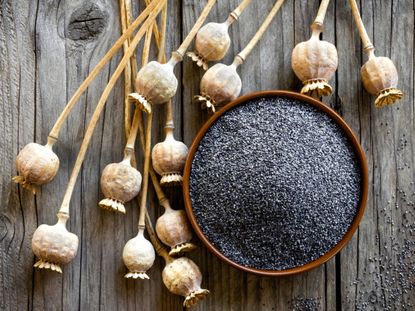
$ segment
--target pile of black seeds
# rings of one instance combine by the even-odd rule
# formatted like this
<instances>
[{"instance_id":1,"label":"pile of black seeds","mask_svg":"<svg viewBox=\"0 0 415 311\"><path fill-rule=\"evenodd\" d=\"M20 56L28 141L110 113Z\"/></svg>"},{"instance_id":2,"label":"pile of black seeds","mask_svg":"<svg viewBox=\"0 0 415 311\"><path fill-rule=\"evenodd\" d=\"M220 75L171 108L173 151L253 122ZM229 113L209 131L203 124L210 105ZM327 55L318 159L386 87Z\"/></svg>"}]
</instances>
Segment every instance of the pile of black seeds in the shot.
<instances>
[{"instance_id":1,"label":"pile of black seeds","mask_svg":"<svg viewBox=\"0 0 415 311\"><path fill-rule=\"evenodd\" d=\"M319 298L311 298L297 297L290 301L290 310L295 311L317 311L321 310L321 299Z\"/></svg>"},{"instance_id":2,"label":"pile of black seeds","mask_svg":"<svg viewBox=\"0 0 415 311\"><path fill-rule=\"evenodd\" d=\"M195 217L203 232L211 243L229 259L244 266L270 270L281 270L301 266L322 256L341 240L353 221L360 201L361 183L360 169L353 149L340 127L329 117L315 108L299 101L283 98L262 98L237 106L223 115L211 127L201 141L192 163L190 178L190 193Z\"/></svg>"}]
</instances>

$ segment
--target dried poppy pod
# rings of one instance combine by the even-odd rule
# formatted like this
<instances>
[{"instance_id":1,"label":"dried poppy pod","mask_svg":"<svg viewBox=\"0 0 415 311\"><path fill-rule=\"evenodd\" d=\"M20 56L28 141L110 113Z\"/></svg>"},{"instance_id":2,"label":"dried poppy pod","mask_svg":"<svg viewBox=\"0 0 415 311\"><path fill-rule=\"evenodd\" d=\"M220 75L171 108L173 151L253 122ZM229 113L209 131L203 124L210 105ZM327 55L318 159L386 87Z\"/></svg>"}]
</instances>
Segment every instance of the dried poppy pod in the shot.
<instances>
[{"instance_id":1,"label":"dried poppy pod","mask_svg":"<svg viewBox=\"0 0 415 311\"><path fill-rule=\"evenodd\" d=\"M225 104L237 98L241 92L242 82L236 70L238 65L242 63L238 56L237 56L232 64L228 66L221 63L216 64L206 71L201 80L200 85L200 94L194 97L195 100L202 103L202 107L206 108L212 112L215 112L215 107Z\"/></svg>"},{"instance_id":2,"label":"dried poppy pod","mask_svg":"<svg viewBox=\"0 0 415 311\"><path fill-rule=\"evenodd\" d=\"M192 232L188 222L186 214L183 210L176 210L172 209L169 205L165 205L165 211L162 216L157 219L156 226L156 231L157 235L162 242L170 247L171 249L169 253L170 256L177 256L190 251L194 250L196 246L190 242L192 238Z\"/></svg>"},{"instance_id":3,"label":"dried poppy pod","mask_svg":"<svg viewBox=\"0 0 415 311\"><path fill-rule=\"evenodd\" d=\"M226 54L230 46L231 40L228 31L231 24L238 19L240 15L252 0L243 0L240 4L234 11L230 13L227 19L224 23L217 23L211 22L202 27L198 32L195 39L195 52L188 52L187 55L192 58L192 60L196 62L199 67L203 67L204 71L208 69L208 62L221 60Z\"/></svg>"},{"instance_id":4,"label":"dried poppy pod","mask_svg":"<svg viewBox=\"0 0 415 311\"><path fill-rule=\"evenodd\" d=\"M167 63L163 64L156 61L152 61L145 65L141 69L137 74L135 85L136 93L129 94L129 98L138 103L141 109L150 114L152 104L161 104L165 103L173 97L176 93L178 81L173 71L174 67L181 58L178 54L174 52L172 57Z\"/></svg>"},{"instance_id":5,"label":"dried poppy pod","mask_svg":"<svg viewBox=\"0 0 415 311\"><path fill-rule=\"evenodd\" d=\"M57 174L59 167L59 158L52 150L52 144L49 143L44 146L36 143L29 143L20 151L16 159L16 167L19 174L18 176L13 177L13 181L20 184L25 188L32 191L35 195L37 186L45 184L51 181Z\"/></svg>"},{"instance_id":6,"label":"dried poppy pod","mask_svg":"<svg viewBox=\"0 0 415 311\"><path fill-rule=\"evenodd\" d=\"M314 22L311 27L312 29L312 36L308 41L302 42L296 45L293 51L291 60L293 69L298 78L305 84L301 90L301 93L317 97L326 96L332 94L332 88L328 82L333 76L338 67L338 57L336 47L331 43L319 39L320 34L322 31L322 25Z\"/></svg>"},{"instance_id":7,"label":"dried poppy pod","mask_svg":"<svg viewBox=\"0 0 415 311\"><path fill-rule=\"evenodd\" d=\"M58 222L52 226L43 224L38 227L34 233L32 240L32 249L34 253L39 259L33 266L40 269L50 269L57 272L62 273L61 265L64 265L68 263L76 256L78 247L78 237L74 234L69 232L66 228L66 223L69 216L63 213L58 213Z\"/></svg>"},{"instance_id":8,"label":"dried poppy pod","mask_svg":"<svg viewBox=\"0 0 415 311\"><path fill-rule=\"evenodd\" d=\"M231 40L228 33L229 26L231 25L232 21L228 18L227 22L221 23L216 23L212 22L207 24L200 29L196 36L195 43L195 52L188 52L187 54L198 66L203 68L204 70L208 70L208 62L213 61L218 61L222 59L226 54L230 46Z\"/></svg>"},{"instance_id":9,"label":"dried poppy pod","mask_svg":"<svg viewBox=\"0 0 415 311\"><path fill-rule=\"evenodd\" d=\"M221 105L225 104L237 98L241 92L242 84L241 80L237 72L237 67L243 63L246 58L250 53L262 36L279 10L284 1L285 0L277 0L258 30L244 49L236 55L232 64L228 66L220 63L216 64L208 70L205 73L200 83L200 94L194 97L195 100L202 103L202 107L206 108L212 112L215 112L215 107Z\"/></svg>"},{"instance_id":10,"label":"dried poppy pod","mask_svg":"<svg viewBox=\"0 0 415 311\"><path fill-rule=\"evenodd\" d=\"M371 94L377 96L375 100L375 107L381 107L392 104L403 97L403 92L397 89L398 79L398 74L395 66L389 58L385 57L376 57L374 53L375 49L367 33L360 15L356 0L349 0L352 11L363 45L363 50L368 56L368 61L361 67L361 79L366 90Z\"/></svg>"},{"instance_id":11,"label":"dried poppy pod","mask_svg":"<svg viewBox=\"0 0 415 311\"><path fill-rule=\"evenodd\" d=\"M162 177L160 181L161 185L174 185L181 184L182 180L182 174L188 152L187 146L182 142L175 140L173 133L173 128L167 126L165 129L166 135L165 140L157 144L153 147L151 156L154 170Z\"/></svg>"},{"instance_id":12,"label":"dried poppy pod","mask_svg":"<svg viewBox=\"0 0 415 311\"><path fill-rule=\"evenodd\" d=\"M376 57L373 52L369 54L369 60L361 67L361 79L366 90L371 94L376 96L375 103L375 107L381 107L392 104L403 97L403 92L397 89L398 81L398 74L395 66L390 58L384 57Z\"/></svg>"},{"instance_id":13,"label":"dried poppy pod","mask_svg":"<svg viewBox=\"0 0 415 311\"><path fill-rule=\"evenodd\" d=\"M125 278L134 278L149 279L149 277L146 273L152 266L154 262L155 258L155 251L153 245L144 236L144 230L140 229L136 237L128 241L124 247L123 252L123 260L125 265L129 271L125 276Z\"/></svg>"},{"instance_id":14,"label":"dried poppy pod","mask_svg":"<svg viewBox=\"0 0 415 311\"><path fill-rule=\"evenodd\" d=\"M188 308L195 305L200 300L204 299L209 294L209 290L201 288L202 275L197 265L193 261L186 257L183 257L175 259L171 259L167 262L165 267L162 272L162 278L165 285L171 293L185 297L183 305L184 307Z\"/></svg>"},{"instance_id":15,"label":"dried poppy pod","mask_svg":"<svg viewBox=\"0 0 415 311\"><path fill-rule=\"evenodd\" d=\"M105 167L102 173L100 183L102 192L105 196L105 198L99 202L99 206L102 208L123 213L126 213L124 204L137 196L140 190L141 186L142 177L139 171L130 165L130 159L126 157L121 163L111 163Z\"/></svg>"}]
</instances>

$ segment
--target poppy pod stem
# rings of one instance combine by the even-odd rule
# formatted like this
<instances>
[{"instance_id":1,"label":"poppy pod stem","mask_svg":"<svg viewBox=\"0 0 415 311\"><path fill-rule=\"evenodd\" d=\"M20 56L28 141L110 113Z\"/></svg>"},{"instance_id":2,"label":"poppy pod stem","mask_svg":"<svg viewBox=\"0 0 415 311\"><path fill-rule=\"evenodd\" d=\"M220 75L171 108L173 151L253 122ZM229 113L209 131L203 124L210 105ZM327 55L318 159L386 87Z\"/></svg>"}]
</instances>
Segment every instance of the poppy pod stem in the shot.
<instances>
[{"instance_id":1,"label":"poppy pod stem","mask_svg":"<svg viewBox=\"0 0 415 311\"><path fill-rule=\"evenodd\" d=\"M275 16L284 2L284 0L278 0L274 5L269 13L254 36L252 38L246 47L238 54L241 59L245 60L252 50L254 48L265 32Z\"/></svg>"},{"instance_id":2,"label":"poppy pod stem","mask_svg":"<svg viewBox=\"0 0 415 311\"><path fill-rule=\"evenodd\" d=\"M139 221L138 225L139 229L141 228L145 228L145 214L147 201L148 181L150 163L151 143L151 139L152 117L152 113L147 114L146 123L146 135L145 139L144 158L144 163L143 178L141 198L140 207Z\"/></svg>"},{"instance_id":3,"label":"poppy pod stem","mask_svg":"<svg viewBox=\"0 0 415 311\"><path fill-rule=\"evenodd\" d=\"M69 214L69 205L76 181L80 171L90 141L94 130L103 109L110 93L116 82L121 74L139 42L143 36L146 30L156 17L164 4L163 0L159 0L156 7L151 13L149 17L138 31L125 54L111 77L100 98L91 119L86 131L73 169L69 180L60 211Z\"/></svg>"},{"instance_id":4,"label":"poppy pod stem","mask_svg":"<svg viewBox=\"0 0 415 311\"><path fill-rule=\"evenodd\" d=\"M251 3L252 0L243 0L238 6L238 7L233 10L229 15L228 20L227 18L227 22L230 26L234 21L238 20L238 19L247 6Z\"/></svg>"}]
</instances>

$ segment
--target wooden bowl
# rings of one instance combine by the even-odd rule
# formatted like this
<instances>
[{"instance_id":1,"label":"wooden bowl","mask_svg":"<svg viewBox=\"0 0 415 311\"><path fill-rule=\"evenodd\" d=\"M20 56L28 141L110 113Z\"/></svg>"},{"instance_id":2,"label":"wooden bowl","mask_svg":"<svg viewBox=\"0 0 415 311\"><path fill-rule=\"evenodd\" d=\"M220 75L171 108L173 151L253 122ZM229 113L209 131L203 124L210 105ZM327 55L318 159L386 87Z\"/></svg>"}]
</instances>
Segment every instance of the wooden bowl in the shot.
<instances>
[{"instance_id":1,"label":"wooden bowl","mask_svg":"<svg viewBox=\"0 0 415 311\"><path fill-rule=\"evenodd\" d=\"M183 192L186 211L191 224L198 237L209 250L223 261L238 269L258 275L271 276L286 276L304 272L317 267L326 262L338 253L347 243L351 239L359 224L364 213L368 195L368 169L364 153L359 143L352 130L342 118L333 110L314 98L294 92L286 91L276 91L272 90L252 93L241 97L225 106L209 118L199 131L195 138L191 147L189 153L184 169L183 188ZM321 257L304 265L284 270L262 270L244 266L237 263L224 256L218 249L213 246L203 233L195 218L191 202L189 185L191 168L194 156L198 148L200 142L203 138L208 130L222 114L240 104L255 99L265 97L284 97L298 100L310 104L325 113L335 121L341 128L353 147L360 166L361 176L361 195L358 210L350 227L342 239L337 244Z\"/></svg>"}]
</instances>

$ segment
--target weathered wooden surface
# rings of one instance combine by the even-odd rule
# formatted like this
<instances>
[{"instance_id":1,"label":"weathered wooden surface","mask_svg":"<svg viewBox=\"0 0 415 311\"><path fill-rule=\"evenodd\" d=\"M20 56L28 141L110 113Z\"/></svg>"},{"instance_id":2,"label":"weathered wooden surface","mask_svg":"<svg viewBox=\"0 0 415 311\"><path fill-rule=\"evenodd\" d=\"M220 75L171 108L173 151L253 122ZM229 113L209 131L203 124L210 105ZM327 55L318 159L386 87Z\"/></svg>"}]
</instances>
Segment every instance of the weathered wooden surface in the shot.
<instances>
[{"instance_id":1,"label":"weathered wooden surface","mask_svg":"<svg viewBox=\"0 0 415 311\"><path fill-rule=\"evenodd\" d=\"M14 157L23 146L32 141L44 143L48 132L68 99L91 69L119 35L118 1L111 0L87 1L22 1L0 0L0 186L0 310L180 310L182 299L169 293L161 282L162 260L158 259L150 273L151 281L128 281L123 278L125 271L121 257L123 245L136 233L137 209L135 204L128 207L128 217L106 213L98 208L100 171L107 163L120 160L124 141L121 80L112 93L93 139L72 200L70 230L79 236L81 244L77 258L66 267L63 275L33 269L34 258L30 245L33 231L41 223L53 223L87 123L102 90L120 58L116 57L91 86L67 121L56 150L61 160L60 174L35 197L9 181L15 173ZM405 99L393 107L374 109L371 98L363 89L359 79L359 67L365 60L347 1L334 1L329 6L323 38L336 44L339 52L339 69L332 83L335 92L326 102L342 114L360 139L367 156L370 172L370 194L365 216L357 233L341 254L320 268L298 276L277 279L254 276L240 272L222 263L202 246L190 256L199 264L204 276L203 286L211 290L211 296L195 310L293 310L293 302L302 297L317 299L320 310L403 310L414 302L415 291L409 288L401 294L393 292L415 278L400 270L400 253L405 241L414 241L414 172L415 160L413 55L414 51L414 14L413 1L378 1L362 1L362 16L379 54L393 58L400 75L400 87L405 93ZM243 85L242 93L267 89L285 89L298 90L301 86L290 68L290 54L295 44L309 38L309 26L317 10L318 1L287 0L260 43L240 69ZM188 145L208 115L192 102L192 96L198 93L198 85L202 72L186 59L177 72L182 84L174 100L176 135ZM170 1L167 49L175 48L194 22L206 1ZM249 40L274 1L254 1L231 30L233 44L224 62L229 64L234 56ZM223 21L238 0L220 0L209 16L208 21ZM156 108L154 143L162 138L163 109ZM177 207L183 204L179 195L171 193ZM141 3L133 8L136 12L144 7Z\"/></svg>"}]
</instances>

